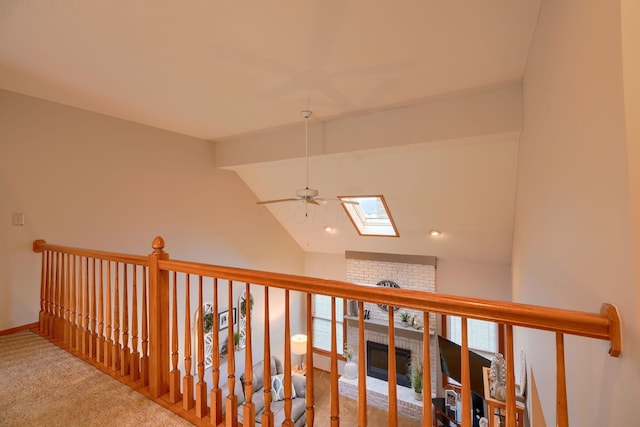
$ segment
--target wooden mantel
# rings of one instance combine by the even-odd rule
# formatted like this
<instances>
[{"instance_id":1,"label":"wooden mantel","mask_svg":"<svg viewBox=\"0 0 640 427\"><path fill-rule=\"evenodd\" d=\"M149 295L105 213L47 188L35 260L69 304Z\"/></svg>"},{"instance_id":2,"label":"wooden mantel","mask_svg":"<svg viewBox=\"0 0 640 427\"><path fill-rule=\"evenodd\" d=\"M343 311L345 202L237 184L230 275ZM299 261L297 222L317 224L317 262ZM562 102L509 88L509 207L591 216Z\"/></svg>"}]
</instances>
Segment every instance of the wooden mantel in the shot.
<instances>
[{"instance_id":1,"label":"wooden mantel","mask_svg":"<svg viewBox=\"0 0 640 427\"><path fill-rule=\"evenodd\" d=\"M424 328L419 329L409 326L402 325L401 322L395 322L395 336L415 340L422 341L424 334ZM364 320L365 330L382 333L388 333L388 324L389 323L374 319ZM347 327L351 327L358 328L359 318L352 316L344 316L344 320L346 321ZM435 330L430 328L430 335L435 335Z\"/></svg>"}]
</instances>

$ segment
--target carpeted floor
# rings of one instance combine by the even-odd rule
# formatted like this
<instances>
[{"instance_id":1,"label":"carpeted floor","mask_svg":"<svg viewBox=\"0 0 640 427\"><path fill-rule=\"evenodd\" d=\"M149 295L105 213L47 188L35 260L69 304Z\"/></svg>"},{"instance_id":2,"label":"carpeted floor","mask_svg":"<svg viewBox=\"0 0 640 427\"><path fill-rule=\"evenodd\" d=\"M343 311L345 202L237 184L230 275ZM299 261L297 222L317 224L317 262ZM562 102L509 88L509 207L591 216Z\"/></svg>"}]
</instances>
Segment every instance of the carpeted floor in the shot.
<instances>
[{"instance_id":1,"label":"carpeted floor","mask_svg":"<svg viewBox=\"0 0 640 427\"><path fill-rule=\"evenodd\" d=\"M6 336L0 336L0 426L184 426L193 425L176 415L41 337L31 332L23 332Z\"/></svg>"},{"instance_id":2,"label":"carpeted floor","mask_svg":"<svg viewBox=\"0 0 640 427\"><path fill-rule=\"evenodd\" d=\"M33 426L191 426L192 424L152 401L36 334L29 332L22 332L0 337L0 427ZM315 370L315 427L330 426L330 400L329 373ZM340 396L340 425L345 426L357 426L357 401ZM388 414L385 410L368 407L369 426L380 426L387 425ZM399 417L398 427L414 427L422 424L407 418Z\"/></svg>"}]
</instances>

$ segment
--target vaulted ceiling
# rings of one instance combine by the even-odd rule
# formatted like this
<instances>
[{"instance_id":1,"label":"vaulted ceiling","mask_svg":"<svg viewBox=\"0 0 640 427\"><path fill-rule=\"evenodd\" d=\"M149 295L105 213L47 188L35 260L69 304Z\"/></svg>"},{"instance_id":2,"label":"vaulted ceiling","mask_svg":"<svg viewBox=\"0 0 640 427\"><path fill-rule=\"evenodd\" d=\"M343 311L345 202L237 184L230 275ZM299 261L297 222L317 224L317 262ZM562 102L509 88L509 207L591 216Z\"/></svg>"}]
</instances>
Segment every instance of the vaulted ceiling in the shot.
<instances>
[{"instance_id":1,"label":"vaulted ceiling","mask_svg":"<svg viewBox=\"0 0 640 427\"><path fill-rule=\"evenodd\" d=\"M105 2L3 0L0 4L0 88L212 141L218 143L218 166L236 170L260 200L288 197L304 186L304 139L300 110L312 109L310 184L326 197L349 194L384 194L400 231L400 239L358 237L336 202L309 208L310 216L302 203L266 206L304 250L326 252L353 250L423 254L481 262L508 263L510 259L520 106L517 94L541 0L464 2L417 0L397 2L340 0L306 1L193 2L183 3L173 1ZM438 241L425 235L433 227L445 233ZM325 224L337 228L333 235L323 232Z\"/></svg>"}]
</instances>

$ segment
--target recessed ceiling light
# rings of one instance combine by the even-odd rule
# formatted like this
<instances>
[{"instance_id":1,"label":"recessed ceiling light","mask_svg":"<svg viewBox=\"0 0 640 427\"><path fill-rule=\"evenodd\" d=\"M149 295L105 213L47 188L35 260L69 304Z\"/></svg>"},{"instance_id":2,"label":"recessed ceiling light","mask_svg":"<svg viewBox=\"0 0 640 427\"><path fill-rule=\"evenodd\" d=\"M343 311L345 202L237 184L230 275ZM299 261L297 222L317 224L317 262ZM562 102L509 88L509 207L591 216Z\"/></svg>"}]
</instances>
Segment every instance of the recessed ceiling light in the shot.
<instances>
[{"instance_id":1,"label":"recessed ceiling light","mask_svg":"<svg viewBox=\"0 0 640 427\"><path fill-rule=\"evenodd\" d=\"M332 233L336 230L333 227L329 226L325 226L324 230L326 230L324 231L328 233Z\"/></svg>"},{"instance_id":2,"label":"recessed ceiling light","mask_svg":"<svg viewBox=\"0 0 640 427\"><path fill-rule=\"evenodd\" d=\"M434 230L436 229L430 231L430 236L435 237L441 236L442 233L438 230Z\"/></svg>"}]
</instances>

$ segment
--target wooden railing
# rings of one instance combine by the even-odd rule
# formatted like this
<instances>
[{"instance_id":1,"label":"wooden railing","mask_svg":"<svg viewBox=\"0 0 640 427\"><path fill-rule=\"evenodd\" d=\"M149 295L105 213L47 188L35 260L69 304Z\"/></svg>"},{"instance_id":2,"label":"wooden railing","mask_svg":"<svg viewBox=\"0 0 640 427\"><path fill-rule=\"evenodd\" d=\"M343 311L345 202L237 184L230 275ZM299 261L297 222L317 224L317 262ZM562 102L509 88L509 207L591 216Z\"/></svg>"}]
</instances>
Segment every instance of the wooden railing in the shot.
<instances>
[{"instance_id":1,"label":"wooden railing","mask_svg":"<svg viewBox=\"0 0 640 427\"><path fill-rule=\"evenodd\" d=\"M599 314L398 289L367 287L336 281L218 266L169 259L163 239L158 236L152 243L153 252L146 257L51 245L40 239L34 242L33 250L42 254L41 295L39 320L41 333L105 371L197 425L216 425L237 426L240 413L246 427L255 423L252 381L254 360L271 360L270 288L284 289L284 341L285 426L293 426L292 411L290 332L290 291L306 294L307 372L313 372L311 301L314 294L358 301L359 324L358 341L358 425L367 425L364 336L364 302L388 305L389 372L396 372L394 306L423 312L423 325L428 325L430 312L462 317L462 426L471 427L471 396L467 332L467 319L482 319L505 325L507 375L506 426L516 426L516 399L513 346L513 326L549 331L556 335L557 397L557 426L568 426L564 349L564 334L610 341L610 356L618 356L621 350L620 321L616 308L604 303ZM248 297L255 286L262 286L264 295L264 317L256 322L264 327L253 331L251 303L246 303L246 337L244 394L247 400L239 408L235 392L236 368L235 352L230 350L226 358L228 393L223 397L220 347L221 335L215 320L212 331L210 383L205 376L204 353L203 304L211 304L213 313L218 313L220 306L234 307L234 289L241 285ZM315 414L313 375L306 375L306 424L312 426L318 417L327 417L332 426L339 426L338 360L335 304L332 304L331 401L330 414ZM265 363L263 392L265 405L261 418L263 425L273 426L269 363ZM430 337L424 333L423 395L431 397ZM396 376L390 373L388 384L388 425L397 426ZM431 405L423 404L423 425L430 425L433 416ZM253 335L263 333L265 346L261 349L253 349ZM226 339L229 350L234 348L234 334L228 333ZM211 291L210 301L203 300L205 288ZM220 296L225 290L228 298L226 304ZM193 374L194 351L197 363Z\"/></svg>"}]
</instances>

